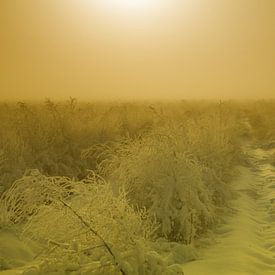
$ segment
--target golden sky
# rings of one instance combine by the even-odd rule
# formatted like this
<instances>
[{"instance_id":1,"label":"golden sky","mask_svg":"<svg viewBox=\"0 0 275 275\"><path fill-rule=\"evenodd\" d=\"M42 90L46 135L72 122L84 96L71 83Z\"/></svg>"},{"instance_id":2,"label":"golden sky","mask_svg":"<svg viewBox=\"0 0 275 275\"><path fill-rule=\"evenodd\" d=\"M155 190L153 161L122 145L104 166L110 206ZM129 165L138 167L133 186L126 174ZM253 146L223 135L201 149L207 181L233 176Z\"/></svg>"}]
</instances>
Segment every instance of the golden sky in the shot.
<instances>
[{"instance_id":1,"label":"golden sky","mask_svg":"<svg viewBox=\"0 0 275 275\"><path fill-rule=\"evenodd\" d=\"M241 98L275 98L275 0L126 0L0 0L0 99L21 99L67 98L71 96L81 99L188 99L208 98L212 99Z\"/></svg>"}]
</instances>

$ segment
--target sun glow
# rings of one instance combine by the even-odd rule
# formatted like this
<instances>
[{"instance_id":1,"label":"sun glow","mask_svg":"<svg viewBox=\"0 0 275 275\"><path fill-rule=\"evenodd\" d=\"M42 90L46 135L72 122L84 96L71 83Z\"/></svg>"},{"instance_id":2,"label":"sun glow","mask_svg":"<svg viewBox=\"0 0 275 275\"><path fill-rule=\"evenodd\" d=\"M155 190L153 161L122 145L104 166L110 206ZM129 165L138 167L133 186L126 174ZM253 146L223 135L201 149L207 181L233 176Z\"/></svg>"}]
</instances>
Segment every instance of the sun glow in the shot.
<instances>
[{"instance_id":1,"label":"sun glow","mask_svg":"<svg viewBox=\"0 0 275 275\"><path fill-rule=\"evenodd\" d=\"M105 7L108 7L115 10L137 11L138 12L144 10L142 11L151 10L156 8L159 6L160 2L159 0L101 0L99 4Z\"/></svg>"}]
</instances>

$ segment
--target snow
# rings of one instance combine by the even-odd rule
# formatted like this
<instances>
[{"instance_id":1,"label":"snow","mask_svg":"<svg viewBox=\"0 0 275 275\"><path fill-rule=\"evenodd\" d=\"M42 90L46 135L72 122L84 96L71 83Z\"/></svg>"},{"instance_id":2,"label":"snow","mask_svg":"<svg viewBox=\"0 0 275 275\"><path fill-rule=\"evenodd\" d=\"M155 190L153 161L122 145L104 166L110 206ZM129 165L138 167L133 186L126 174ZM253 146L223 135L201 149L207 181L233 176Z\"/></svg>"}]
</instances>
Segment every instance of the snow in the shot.
<instances>
[{"instance_id":1,"label":"snow","mask_svg":"<svg viewBox=\"0 0 275 275\"><path fill-rule=\"evenodd\" d=\"M22 274L22 269L21 271L20 267L24 266L33 259L34 255L32 251L28 246L18 239L15 233L5 230L7 231L0 231L0 261L1 259L0 265L6 267L13 267L13 268L17 267L20 269L16 270L15 269L11 270L1 271L1 275L11 275Z\"/></svg>"},{"instance_id":2,"label":"snow","mask_svg":"<svg viewBox=\"0 0 275 275\"><path fill-rule=\"evenodd\" d=\"M248 149L251 159L252 168L242 167L240 169L241 175L233 184L237 197L232 203L232 207L235 213L230 216L226 217L227 223L220 227L215 237L216 243L203 248L199 251L200 255L200 259L196 261L187 263L183 266L185 275L221 275L219 274L228 275L252 275L275 274L275 167L263 161L268 158L272 151L265 151L261 149Z\"/></svg>"}]
</instances>

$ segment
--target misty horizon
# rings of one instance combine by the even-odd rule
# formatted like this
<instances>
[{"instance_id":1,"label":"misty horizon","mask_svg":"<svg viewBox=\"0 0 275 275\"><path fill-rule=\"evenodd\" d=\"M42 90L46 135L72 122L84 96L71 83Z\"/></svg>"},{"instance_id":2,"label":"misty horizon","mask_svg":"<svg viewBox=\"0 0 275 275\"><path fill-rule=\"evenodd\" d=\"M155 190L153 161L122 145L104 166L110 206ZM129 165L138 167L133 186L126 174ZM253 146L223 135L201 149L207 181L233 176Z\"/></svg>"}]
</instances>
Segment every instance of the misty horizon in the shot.
<instances>
[{"instance_id":1,"label":"misty horizon","mask_svg":"<svg viewBox=\"0 0 275 275\"><path fill-rule=\"evenodd\" d=\"M0 2L0 33L2 41L0 45L0 99L24 100L49 98L62 99L69 95L84 100L97 99L137 99L250 99L275 98L275 19L274 14L275 2L270 0L262 1L248 0L231 3L231 1L172 1L165 4L161 1L153 0L132 5L113 0L103 2L72 1L33 1L9 1L5 0Z\"/></svg>"}]
</instances>

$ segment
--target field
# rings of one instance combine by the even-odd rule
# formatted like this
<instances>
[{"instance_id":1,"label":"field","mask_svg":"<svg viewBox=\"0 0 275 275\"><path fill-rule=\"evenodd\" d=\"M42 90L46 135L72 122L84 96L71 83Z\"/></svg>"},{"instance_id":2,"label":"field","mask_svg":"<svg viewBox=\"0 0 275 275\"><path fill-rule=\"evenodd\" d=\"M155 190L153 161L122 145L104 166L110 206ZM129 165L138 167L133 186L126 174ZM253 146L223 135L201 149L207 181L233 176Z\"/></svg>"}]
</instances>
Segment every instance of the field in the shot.
<instances>
[{"instance_id":1,"label":"field","mask_svg":"<svg viewBox=\"0 0 275 275\"><path fill-rule=\"evenodd\" d=\"M141 102L78 102L74 97L65 102L54 102L49 99L38 103L19 102L15 103L1 102L0 108L0 274L128 274L182 274L189 275L212 274L275 274L275 166L275 101L259 101L243 102L233 101L213 102L201 101Z\"/></svg>"}]
</instances>

